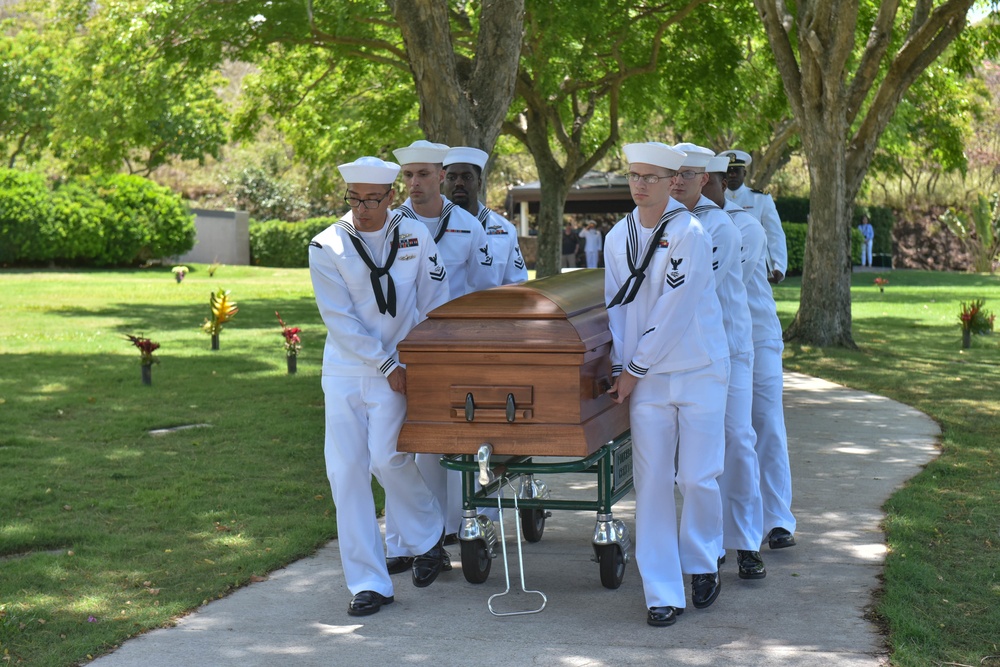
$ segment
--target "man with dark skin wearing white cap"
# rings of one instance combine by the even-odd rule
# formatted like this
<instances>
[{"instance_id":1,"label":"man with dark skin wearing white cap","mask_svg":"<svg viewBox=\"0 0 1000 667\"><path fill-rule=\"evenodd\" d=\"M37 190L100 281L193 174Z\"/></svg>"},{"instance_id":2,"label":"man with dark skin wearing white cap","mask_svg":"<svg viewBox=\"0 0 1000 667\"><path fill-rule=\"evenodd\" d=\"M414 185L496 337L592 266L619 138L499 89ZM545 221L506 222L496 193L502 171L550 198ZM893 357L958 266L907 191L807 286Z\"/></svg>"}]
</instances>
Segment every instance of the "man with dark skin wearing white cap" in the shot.
<instances>
[{"instance_id":1,"label":"man with dark skin wearing white cap","mask_svg":"<svg viewBox=\"0 0 1000 667\"><path fill-rule=\"evenodd\" d=\"M447 153L443 162L445 173L443 192L445 197L479 219L487 235L493 259L493 265L498 285L514 284L526 281L528 277L527 269L519 247L517 231L513 224L481 203L478 198L482 185L482 174L489 157L485 151L472 147L452 147Z\"/></svg>"},{"instance_id":2,"label":"man with dark skin wearing white cap","mask_svg":"<svg viewBox=\"0 0 1000 667\"><path fill-rule=\"evenodd\" d=\"M605 294L612 340L612 397L617 403L629 399L636 509L636 560L642 578L649 626L671 626L685 608L684 572L692 574L692 603L697 609L711 605L720 592L717 560L722 537L722 504L717 478L722 473L725 447L724 416L729 369L729 351L712 269L712 241L695 216L669 195L670 186L686 155L656 141L623 147L635 210L614 226L605 239ZM674 495L675 480L684 498L678 526Z\"/></svg>"},{"instance_id":3,"label":"man with dark skin wearing white cap","mask_svg":"<svg viewBox=\"0 0 1000 667\"><path fill-rule=\"evenodd\" d=\"M433 583L443 567L443 514L439 504L410 455L396 451L396 443L406 412L406 372L398 362L397 344L429 311L449 300L447 272L435 259L439 252L425 226L389 210L394 198L393 184L400 166L369 156L338 167L347 185L345 200L352 212L316 236L309 244L310 273L318 307L328 331L324 352L322 382L325 398L325 461L336 512L338 540L346 583L353 596L347 611L352 616L371 615L394 601L394 588L387 569L371 486L372 473L385 490L385 508L400 519L399 541L418 556L412 562L412 581L419 588Z\"/></svg>"},{"instance_id":4,"label":"man with dark skin wearing white cap","mask_svg":"<svg viewBox=\"0 0 1000 667\"><path fill-rule=\"evenodd\" d=\"M729 158L730 164L727 173L727 185L726 198L733 201L759 220L764 228L768 240L766 258L769 265L769 282L778 283L782 281L787 271L787 251L785 235L773 199L767 193L749 188L744 182L747 168L752 164L752 157L745 151L730 149L718 154Z\"/></svg>"}]
</instances>

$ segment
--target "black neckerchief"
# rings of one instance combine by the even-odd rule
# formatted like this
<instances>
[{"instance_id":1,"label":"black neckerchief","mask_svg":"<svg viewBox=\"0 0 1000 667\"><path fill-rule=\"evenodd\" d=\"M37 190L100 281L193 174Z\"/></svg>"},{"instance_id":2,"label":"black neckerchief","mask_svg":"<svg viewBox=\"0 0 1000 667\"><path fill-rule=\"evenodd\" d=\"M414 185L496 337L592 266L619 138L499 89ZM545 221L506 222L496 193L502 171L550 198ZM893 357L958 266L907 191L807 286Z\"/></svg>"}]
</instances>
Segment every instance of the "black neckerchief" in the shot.
<instances>
[{"instance_id":1,"label":"black neckerchief","mask_svg":"<svg viewBox=\"0 0 1000 667\"><path fill-rule=\"evenodd\" d=\"M435 244L439 243L447 228L447 224L450 218L450 214L456 205L451 202L446 202L439 218L439 226L434 236ZM413 209L407 206L403 205L397 211L408 218L419 219L417 215Z\"/></svg>"},{"instance_id":2,"label":"black neckerchief","mask_svg":"<svg viewBox=\"0 0 1000 667\"><path fill-rule=\"evenodd\" d=\"M379 268L366 245L353 225L344 218L337 223L347 230L350 239L356 250L370 270L370 279L377 306L381 315L387 313L392 317L396 317L396 292L393 279L389 271L394 263L399 247L399 223L403 216L397 212L392 216L388 224L393 236L388 257L384 266ZM387 290L383 293L380 280L382 276L387 276Z\"/></svg>"},{"instance_id":3,"label":"black neckerchief","mask_svg":"<svg viewBox=\"0 0 1000 667\"><path fill-rule=\"evenodd\" d=\"M626 255L630 271L630 275L607 307L610 308L617 305L625 305L634 300L646 276L645 272L658 246L658 242L662 235L668 222L681 213L688 211L684 208L676 208L663 214L655 228L648 247L640 265L636 265L635 261L640 251L638 234L634 230L635 221L633 212L628 214L627 221L627 227L629 234L629 241Z\"/></svg>"}]
</instances>

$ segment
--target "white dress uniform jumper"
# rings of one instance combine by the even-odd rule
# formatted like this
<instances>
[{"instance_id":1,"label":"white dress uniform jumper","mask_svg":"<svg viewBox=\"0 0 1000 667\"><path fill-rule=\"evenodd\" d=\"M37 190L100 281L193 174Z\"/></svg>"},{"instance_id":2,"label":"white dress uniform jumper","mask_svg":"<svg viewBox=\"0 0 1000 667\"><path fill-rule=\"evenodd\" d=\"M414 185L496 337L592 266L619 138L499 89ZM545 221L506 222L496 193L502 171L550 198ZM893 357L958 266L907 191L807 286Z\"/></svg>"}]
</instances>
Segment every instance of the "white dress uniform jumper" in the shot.
<instances>
[{"instance_id":1,"label":"white dress uniform jumper","mask_svg":"<svg viewBox=\"0 0 1000 667\"><path fill-rule=\"evenodd\" d=\"M528 280L528 272L519 245L517 231L514 225L497 213L478 202L479 209L477 217L482 224L488 240L489 246L493 259L493 266L495 274L494 285L520 284Z\"/></svg>"},{"instance_id":2,"label":"white dress uniform jumper","mask_svg":"<svg viewBox=\"0 0 1000 667\"><path fill-rule=\"evenodd\" d=\"M655 230L641 227L638 209L615 225L605 238L606 296L612 340L612 373L618 375L626 368L639 379L630 398L636 513L636 558L648 607L686 607L683 574L715 573L722 534L722 503L717 480L724 467L724 410L729 371L729 351L711 267L711 240L695 217L672 198ZM684 498L678 526L674 492L675 480Z\"/></svg>"},{"instance_id":3,"label":"white dress uniform jumper","mask_svg":"<svg viewBox=\"0 0 1000 667\"><path fill-rule=\"evenodd\" d=\"M350 214L316 236L309 245L310 273L317 303L328 332L324 352L322 379L326 407L325 460L336 513L339 546L347 585L352 594L370 590L387 597L393 596L393 586L388 574L370 481L373 473L385 490L387 507L400 521L399 541L412 553L424 554L439 541L443 529L442 510L409 454L396 452L396 440L406 414L406 397L390 389L387 377L399 365L395 345L432 309L448 301L447 273L436 259L438 252L425 227L390 211L388 221L381 231L367 234L368 243L354 227Z\"/></svg>"}]
</instances>

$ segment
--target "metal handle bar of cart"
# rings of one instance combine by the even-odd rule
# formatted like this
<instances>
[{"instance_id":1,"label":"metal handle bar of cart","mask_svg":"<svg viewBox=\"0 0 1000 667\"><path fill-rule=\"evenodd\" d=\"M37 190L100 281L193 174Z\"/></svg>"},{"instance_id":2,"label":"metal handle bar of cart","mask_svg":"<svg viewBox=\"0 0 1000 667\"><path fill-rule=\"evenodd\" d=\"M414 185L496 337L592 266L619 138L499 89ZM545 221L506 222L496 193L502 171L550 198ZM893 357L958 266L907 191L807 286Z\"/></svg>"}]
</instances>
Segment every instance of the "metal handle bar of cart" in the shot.
<instances>
[{"instance_id":1,"label":"metal handle bar of cart","mask_svg":"<svg viewBox=\"0 0 1000 667\"><path fill-rule=\"evenodd\" d=\"M517 503L518 490L514 487L508 478L505 484L514 491L513 500L513 506L515 517L515 538L517 546L518 560L521 591L526 594L537 594L542 598L541 605L535 609L505 612L498 612L493 605L493 601L511 593L509 566L504 528L503 506L498 501L500 534L500 542L503 546L503 556L506 587L502 593L496 593L488 598L488 609L494 616L504 616L527 615L541 612L547 606L547 597L542 591L526 589L524 563L520 537L521 527L521 521Z\"/></svg>"},{"instance_id":2,"label":"metal handle bar of cart","mask_svg":"<svg viewBox=\"0 0 1000 667\"><path fill-rule=\"evenodd\" d=\"M612 506L632 490L631 434L627 431L584 458L567 461L534 462L530 455L502 455L491 461L493 449L489 443L482 444L475 454L448 455L441 458L441 466L462 472L463 500L463 521L459 536L462 547L463 574L470 583L482 583L488 578L491 560L496 558L499 541L493 521L477 512L477 508L495 507L513 509L517 512L525 538L530 542L539 542L549 510L596 510L596 521L592 541L595 562L599 563L602 583L606 588L616 589L620 586L632 544L627 526L613 515ZM568 500L550 498L545 484L533 478L538 474L578 473L597 474L598 500ZM518 477L522 479L520 489L512 498L505 498L500 492L505 485L514 488L510 480Z\"/></svg>"}]
</instances>

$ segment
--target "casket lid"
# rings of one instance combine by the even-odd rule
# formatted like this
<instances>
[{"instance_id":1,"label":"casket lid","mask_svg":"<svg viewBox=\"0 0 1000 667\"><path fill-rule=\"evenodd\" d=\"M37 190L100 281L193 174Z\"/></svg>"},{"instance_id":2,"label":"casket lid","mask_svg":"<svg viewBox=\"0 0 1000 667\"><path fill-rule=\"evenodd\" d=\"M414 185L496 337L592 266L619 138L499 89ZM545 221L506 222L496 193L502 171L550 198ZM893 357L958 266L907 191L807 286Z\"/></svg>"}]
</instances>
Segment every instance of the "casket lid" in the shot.
<instances>
[{"instance_id":1,"label":"casket lid","mask_svg":"<svg viewBox=\"0 0 1000 667\"><path fill-rule=\"evenodd\" d=\"M506 285L468 294L453 300L430 312L427 320L415 327L399 346L400 351L437 349L462 350L587 352L611 339L604 299L604 271L600 269L586 269L568 272L515 285Z\"/></svg>"}]
</instances>

